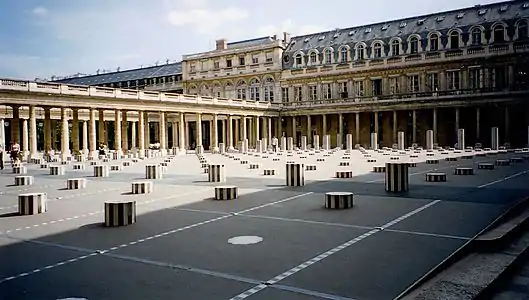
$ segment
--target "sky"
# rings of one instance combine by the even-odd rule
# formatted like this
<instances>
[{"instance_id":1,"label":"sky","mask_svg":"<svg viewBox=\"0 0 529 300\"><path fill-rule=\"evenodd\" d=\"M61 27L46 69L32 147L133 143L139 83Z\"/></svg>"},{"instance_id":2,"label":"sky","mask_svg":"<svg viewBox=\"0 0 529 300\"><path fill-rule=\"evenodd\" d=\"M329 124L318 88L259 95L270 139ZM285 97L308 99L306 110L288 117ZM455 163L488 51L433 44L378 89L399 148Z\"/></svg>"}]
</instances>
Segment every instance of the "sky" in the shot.
<instances>
[{"instance_id":1,"label":"sky","mask_svg":"<svg viewBox=\"0 0 529 300\"><path fill-rule=\"evenodd\" d=\"M267 0L263 1L233 0L214 1L210 0L86 0L0 0L0 78L15 78L31 80L70 75L78 73L95 74L98 69L115 71L118 67L122 70L163 63L168 59L172 61L180 61L183 55L214 50L216 39L225 38L230 42L290 32L293 36L319 32L339 28L343 28L482 4L501 2L492 0L401 0L397 1L383 0L335 0L331 2L308 0Z\"/></svg>"}]
</instances>

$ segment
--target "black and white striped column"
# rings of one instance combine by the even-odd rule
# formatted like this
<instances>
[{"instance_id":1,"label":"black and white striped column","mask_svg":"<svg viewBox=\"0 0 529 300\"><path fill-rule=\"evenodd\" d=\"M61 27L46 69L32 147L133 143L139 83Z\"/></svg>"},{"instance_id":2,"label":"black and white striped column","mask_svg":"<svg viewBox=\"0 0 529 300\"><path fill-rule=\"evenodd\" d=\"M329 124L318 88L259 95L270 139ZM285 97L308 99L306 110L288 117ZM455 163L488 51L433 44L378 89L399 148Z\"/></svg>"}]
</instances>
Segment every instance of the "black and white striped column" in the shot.
<instances>
[{"instance_id":1,"label":"black and white striped column","mask_svg":"<svg viewBox=\"0 0 529 300\"><path fill-rule=\"evenodd\" d=\"M70 190L82 189L86 188L87 184L87 180L84 178L73 178L71 179L67 179L67 189Z\"/></svg>"},{"instance_id":2,"label":"black and white striped column","mask_svg":"<svg viewBox=\"0 0 529 300\"><path fill-rule=\"evenodd\" d=\"M33 185L34 181L34 177L32 176L17 176L14 178L14 182L15 186L22 186Z\"/></svg>"},{"instance_id":3,"label":"black and white striped column","mask_svg":"<svg viewBox=\"0 0 529 300\"><path fill-rule=\"evenodd\" d=\"M208 166L208 181L211 182L225 182L226 180L226 170L225 165L221 164L211 164L209 165Z\"/></svg>"},{"instance_id":4,"label":"black and white striped column","mask_svg":"<svg viewBox=\"0 0 529 300\"><path fill-rule=\"evenodd\" d=\"M388 192L407 192L409 188L409 171L408 173L409 164L405 162L401 163L395 163L386 163L385 168L385 190Z\"/></svg>"},{"instance_id":5,"label":"black and white striped column","mask_svg":"<svg viewBox=\"0 0 529 300\"><path fill-rule=\"evenodd\" d=\"M405 133L403 131L399 131L398 133L397 131L397 149L403 151L405 148Z\"/></svg>"},{"instance_id":6,"label":"black and white striped column","mask_svg":"<svg viewBox=\"0 0 529 300\"><path fill-rule=\"evenodd\" d=\"M470 167L459 167L455 169L454 174L457 175L474 175L474 169Z\"/></svg>"},{"instance_id":7,"label":"black and white striped column","mask_svg":"<svg viewBox=\"0 0 529 300\"><path fill-rule=\"evenodd\" d=\"M446 173L434 172L436 173L426 173L426 181L429 182L446 182L447 178Z\"/></svg>"},{"instance_id":8,"label":"black and white striped column","mask_svg":"<svg viewBox=\"0 0 529 300\"><path fill-rule=\"evenodd\" d=\"M214 199L217 200L233 200L237 199L238 195L238 188L235 186L219 186L215 187L215 194Z\"/></svg>"},{"instance_id":9,"label":"black and white striped column","mask_svg":"<svg viewBox=\"0 0 529 300\"><path fill-rule=\"evenodd\" d=\"M353 176L353 172L351 171L336 171L336 175L335 173L336 178L352 178Z\"/></svg>"},{"instance_id":10,"label":"black and white striped column","mask_svg":"<svg viewBox=\"0 0 529 300\"><path fill-rule=\"evenodd\" d=\"M136 222L136 201L109 201L105 203L105 227L112 227L125 226L130 225Z\"/></svg>"},{"instance_id":11,"label":"black and white striped column","mask_svg":"<svg viewBox=\"0 0 529 300\"><path fill-rule=\"evenodd\" d=\"M331 146L330 141L330 134L329 136L328 134L323 136L323 144L322 146L323 150L329 150Z\"/></svg>"},{"instance_id":12,"label":"black and white striped column","mask_svg":"<svg viewBox=\"0 0 529 300\"><path fill-rule=\"evenodd\" d=\"M162 166L158 165L146 165L146 179L161 179L162 177Z\"/></svg>"},{"instance_id":13,"label":"black and white striped column","mask_svg":"<svg viewBox=\"0 0 529 300\"><path fill-rule=\"evenodd\" d=\"M153 182L147 181L142 181L138 182L132 182L132 194L143 194L152 193L153 191Z\"/></svg>"},{"instance_id":14,"label":"black and white striped column","mask_svg":"<svg viewBox=\"0 0 529 300\"><path fill-rule=\"evenodd\" d=\"M292 151L294 150L294 146L293 137L287 137L287 149L288 151Z\"/></svg>"},{"instance_id":15,"label":"black and white striped column","mask_svg":"<svg viewBox=\"0 0 529 300\"><path fill-rule=\"evenodd\" d=\"M426 150L433 150L434 138L434 134L433 130L427 130L426 133Z\"/></svg>"},{"instance_id":16,"label":"black and white striped column","mask_svg":"<svg viewBox=\"0 0 529 300\"><path fill-rule=\"evenodd\" d=\"M122 170L122 166L120 165L111 165L110 167L110 171L120 171Z\"/></svg>"},{"instance_id":17,"label":"black and white striped column","mask_svg":"<svg viewBox=\"0 0 529 300\"><path fill-rule=\"evenodd\" d=\"M499 128L497 127L492 127L491 130L491 149L494 150L499 150L499 141L500 143L499 136Z\"/></svg>"},{"instance_id":18,"label":"black and white striped column","mask_svg":"<svg viewBox=\"0 0 529 300\"><path fill-rule=\"evenodd\" d=\"M94 166L93 167L93 176L96 177L109 177L109 167L106 165L96 165Z\"/></svg>"},{"instance_id":19,"label":"black and white striped column","mask_svg":"<svg viewBox=\"0 0 529 300\"><path fill-rule=\"evenodd\" d=\"M85 165L83 164L74 164L73 167L74 170L83 170L85 169Z\"/></svg>"},{"instance_id":20,"label":"black and white striped column","mask_svg":"<svg viewBox=\"0 0 529 300\"><path fill-rule=\"evenodd\" d=\"M62 166L54 165L49 167L50 172L49 174L51 175L60 176L65 174L65 170L64 166Z\"/></svg>"},{"instance_id":21,"label":"black and white striped column","mask_svg":"<svg viewBox=\"0 0 529 300\"><path fill-rule=\"evenodd\" d=\"M320 144L319 135L314 135L313 138L313 146L314 150L319 151L320 149Z\"/></svg>"},{"instance_id":22,"label":"black and white striped column","mask_svg":"<svg viewBox=\"0 0 529 300\"><path fill-rule=\"evenodd\" d=\"M275 169L264 169L263 174L265 176L271 176L275 175Z\"/></svg>"},{"instance_id":23,"label":"black and white striped column","mask_svg":"<svg viewBox=\"0 0 529 300\"><path fill-rule=\"evenodd\" d=\"M347 134L346 137L346 150L350 151L353 150L353 138L352 134Z\"/></svg>"},{"instance_id":24,"label":"black and white striped column","mask_svg":"<svg viewBox=\"0 0 529 300\"><path fill-rule=\"evenodd\" d=\"M330 209L348 209L353 207L354 203L354 198L353 193L347 192L329 192L325 194L325 208Z\"/></svg>"},{"instance_id":25,"label":"black and white striped column","mask_svg":"<svg viewBox=\"0 0 529 300\"><path fill-rule=\"evenodd\" d=\"M17 166L13 166L12 169L12 173L15 174L27 174L27 168L24 166L19 165Z\"/></svg>"},{"instance_id":26,"label":"black and white striped column","mask_svg":"<svg viewBox=\"0 0 529 300\"><path fill-rule=\"evenodd\" d=\"M286 164L286 185L289 186L303 186L305 185L304 174L305 170L304 168L304 164L294 163L290 163L292 164Z\"/></svg>"},{"instance_id":27,"label":"black and white striped column","mask_svg":"<svg viewBox=\"0 0 529 300\"><path fill-rule=\"evenodd\" d=\"M307 136L301 136L301 149L302 151L306 151L307 149Z\"/></svg>"},{"instance_id":28,"label":"black and white striped column","mask_svg":"<svg viewBox=\"0 0 529 300\"><path fill-rule=\"evenodd\" d=\"M33 215L46 212L47 208L46 202L47 200L47 193L28 193L24 194L18 195L18 209L20 215Z\"/></svg>"},{"instance_id":29,"label":"black and white striped column","mask_svg":"<svg viewBox=\"0 0 529 300\"><path fill-rule=\"evenodd\" d=\"M457 132L457 149L462 150L466 149L465 148L465 133L464 129L459 128Z\"/></svg>"}]
</instances>

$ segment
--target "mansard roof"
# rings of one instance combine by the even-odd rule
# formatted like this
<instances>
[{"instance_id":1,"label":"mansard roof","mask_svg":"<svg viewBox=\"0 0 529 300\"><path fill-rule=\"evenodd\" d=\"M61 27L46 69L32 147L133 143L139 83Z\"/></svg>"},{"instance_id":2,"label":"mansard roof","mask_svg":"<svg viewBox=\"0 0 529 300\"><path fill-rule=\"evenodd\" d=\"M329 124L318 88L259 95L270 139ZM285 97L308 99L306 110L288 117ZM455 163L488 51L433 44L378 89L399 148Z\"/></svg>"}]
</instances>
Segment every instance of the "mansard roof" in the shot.
<instances>
[{"instance_id":1,"label":"mansard roof","mask_svg":"<svg viewBox=\"0 0 529 300\"><path fill-rule=\"evenodd\" d=\"M320 50L326 47L333 47L335 50L342 45L349 45L352 47L359 42L365 42L370 46L370 41L377 40L388 41L395 37L400 37L403 41L412 34L418 34L424 37L428 32L435 31L445 32L453 28L468 28L473 25L480 24L491 24L498 21L528 17L529 15L529 0L514 0L485 5L477 5L473 7L465 8L419 16L410 17L391 21L323 32L294 37L292 39L284 53L291 56L298 51L302 51L306 54L311 49L316 49Z\"/></svg>"},{"instance_id":2,"label":"mansard roof","mask_svg":"<svg viewBox=\"0 0 529 300\"><path fill-rule=\"evenodd\" d=\"M227 43L227 48L229 49L244 48L252 47L261 46L274 42L274 37L268 36L264 37L263 37L245 40Z\"/></svg>"},{"instance_id":3,"label":"mansard roof","mask_svg":"<svg viewBox=\"0 0 529 300\"><path fill-rule=\"evenodd\" d=\"M178 75L182 73L181 62L173 63L143 68L134 69L108 73L78 77L76 77L53 81L67 84L86 85L96 85L105 84L128 81L145 79L148 78L161 77L165 76Z\"/></svg>"}]
</instances>

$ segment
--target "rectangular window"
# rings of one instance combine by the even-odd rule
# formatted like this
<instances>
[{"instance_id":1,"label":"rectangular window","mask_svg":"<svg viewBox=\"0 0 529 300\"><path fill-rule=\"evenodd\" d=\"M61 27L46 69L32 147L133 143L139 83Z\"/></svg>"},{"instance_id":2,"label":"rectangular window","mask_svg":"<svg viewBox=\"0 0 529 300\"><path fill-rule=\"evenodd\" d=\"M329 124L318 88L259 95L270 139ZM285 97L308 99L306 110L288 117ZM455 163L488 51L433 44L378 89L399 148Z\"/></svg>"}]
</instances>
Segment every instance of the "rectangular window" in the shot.
<instances>
[{"instance_id":1,"label":"rectangular window","mask_svg":"<svg viewBox=\"0 0 529 300\"><path fill-rule=\"evenodd\" d=\"M253 55L252 58L252 64L257 64L259 63L259 59L257 55Z\"/></svg>"},{"instance_id":2,"label":"rectangular window","mask_svg":"<svg viewBox=\"0 0 529 300\"><path fill-rule=\"evenodd\" d=\"M494 67L496 68L492 68L492 81L493 87L498 89L502 89L506 88L507 84L507 79L505 69L504 67Z\"/></svg>"},{"instance_id":3,"label":"rectangular window","mask_svg":"<svg viewBox=\"0 0 529 300\"><path fill-rule=\"evenodd\" d=\"M332 97L332 88L330 83L325 83L327 84L322 84L323 94L323 99L331 99Z\"/></svg>"},{"instance_id":4,"label":"rectangular window","mask_svg":"<svg viewBox=\"0 0 529 300\"><path fill-rule=\"evenodd\" d=\"M315 100L317 100L318 96L317 90L317 86L316 85L312 85L308 87L310 88L309 89L310 99L314 101Z\"/></svg>"},{"instance_id":5,"label":"rectangular window","mask_svg":"<svg viewBox=\"0 0 529 300\"><path fill-rule=\"evenodd\" d=\"M201 71L206 71L207 69L207 61L201 61Z\"/></svg>"},{"instance_id":6,"label":"rectangular window","mask_svg":"<svg viewBox=\"0 0 529 300\"><path fill-rule=\"evenodd\" d=\"M232 63L232 59L227 59L226 62L226 66L227 68L231 68L233 66Z\"/></svg>"},{"instance_id":7,"label":"rectangular window","mask_svg":"<svg viewBox=\"0 0 529 300\"><path fill-rule=\"evenodd\" d=\"M447 81L447 86L448 90L459 90L460 88L460 71L449 71L446 73Z\"/></svg>"},{"instance_id":8,"label":"rectangular window","mask_svg":"<svg viewBox=\"0 0 529 300\"><path fill-rule=\"evenodd\" d=\"M382 95L382 79L373 79L372 82L372 96L378 96Z\"/></svg>"},{"instance_id":9,"label":"rectangular window","mask_svg":"<svg viewBox=\"0 0 529 300\"><path fill-rule=\"evenodd\" d=\"M265 101L272 102L274 99L274 86L268 85L264 87L265 99Z\"/></svg>"},{"instance_id":10,"label":"rectangular window","mask_svg":"<svg viewBox=\"0 0 529 300\"><path fill-rule=\"evenodd\" d=\"M390 94L392 95L399 94L400 92L400 88L399 79L401 78L397 77L390 77L389 80L390 90Z\"/></svg>"},{"instance_id":11,"label":"rectangular window","mask_svg":"<svg viewBox=\"0 0 529 300\"><path fill-rule=\"evenodd\" d=\"M416 93L420 91L420 86L419 75L411 75L407 77L408 83L408 92L412 93Z\"/></svg>"},{"instance_id":12,"label":"rectangular window","mask_svg":"<svg viewBox=\"0 0 529 300\"><path fill-rule=\"evenodd\" d=\"M294 94L295 99L293 100L298 101L302 101L302 88L301 86L297 86L295 87L294 88L294 92L295 96Z\"/></svg>"},{"instance_id":13,"label":"rectangular window","mask_svg":"<svg viewBox=\"0 0 529 300\"><path fill-rule=\"evenodd\" d=\"M340 97L343 99L348 98L348 82L340 82L339 85L339 89Z\"/></svg>"},{"instance_id":14,"label":"rectangular window","mask_svg":"<svg viewBox=\"0 0 529 300\"><path fill-rule=\"evenodd\" d=\"M281 88L282 98L282 102L289 102L289 88L287 87L283 87Z\"/></svg>"},{"instance_id":15,"label":"rectangular window","mask_svg":"<svg viewBox=\"0 0 529 300\"><path fill-rule=\"evenodd\" d=\"M272 62L273 62L273 52L269 52L267 53L266 54L266 61L267 63Z\"/></svg>"},{"instance_id":16,"label":"rectangular window","mask_svg":"<svg viewBox=\"0 0 529 300\"><path fill-rule=\"evenodd\" d=\"M427 87L428 91L433 92L437 92L439 89L439 74L437 73L429 73L431 74L427 74Z\"/></svg>"},{"instance_id":17,"label":"rectangular window","mask_svg":"<svg viewBox=\"0 0 529 300\"><path fill-rule=\"evenodd\" d=\"M214 69L219 69L220 67L220 62L218 61L214 61Z\"/></svg>"},{"instance_id":18,"label":"rectangular window","mask_svg":"<svg viewBox=\"0 0 529 300\"><path fill-rule=\"evenodd\" d=\"M196 72L196 67L194 63L191 63L189 67L189 72L192 72L190 73Z\"/></svg>"},{"instance_id":19,"label":"rectangular window","mask_svg":"<svg viewBox=\"0 0 529 300\"><path fill-rule=\"evenodd\" d=\"M244 66L245 64L245 57L239 57L239 64L240 66Z\"/></svg>"},{"instance_id":20,"label":"rectangular window","mask_svg":"<svg viewBox=\"0 0 529 300\"><path fill-rule=\"evenodd\" d=\"M363 97L364 95L364 81L355 81L355 93L357 97Z\"/></svg>"},{"instance_id":21,"label":"rectangular window","mask_svg":"<svg viewBox=\"0 0 529 300\"><path fill-rule=\"evenodd\" d=\"M479 89L483 87L482 82L483 84L482 74L482 70L478 68L472 68L470 69L469 70L469 84L470 84L469 88L472 89Z\"/></svg>"}]
</instances>

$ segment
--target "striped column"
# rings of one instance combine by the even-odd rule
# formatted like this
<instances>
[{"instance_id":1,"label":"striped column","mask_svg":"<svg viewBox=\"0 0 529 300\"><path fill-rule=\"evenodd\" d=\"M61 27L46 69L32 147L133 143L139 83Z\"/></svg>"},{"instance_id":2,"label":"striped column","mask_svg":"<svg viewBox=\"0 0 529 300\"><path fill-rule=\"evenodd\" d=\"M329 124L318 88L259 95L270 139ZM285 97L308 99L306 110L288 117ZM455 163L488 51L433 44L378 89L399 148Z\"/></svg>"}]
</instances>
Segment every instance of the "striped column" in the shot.
<instances>
[{"instance_id":1,"label":"striped column","mask_svg":"<svg viewBox=\"0 0 529 300\"><path fill-rule=\"evenodd\" d=\"M65 168L62 166L51 166L49 167L50 173L48 174L58 176L66 174L65 173Z\"/></svg>"},{"instance_id":2,"label":"striped column","mask_svg":"<svg viewBox=\"0 0 529 300\"><path fill-rule=\"evenodd\" d=\"M304 164L292 163L290 164L286 164L286 185L289 186L303 186L305 185L304 174L305 170L304 168Z\"/></svg>"},{"instance_id":3,"label":"striped column","mask_svg":"<svg viewBox=\"0 0 529 300\"><path fill-rule=\"evenodd\" d=\"M74 178L72 179L67 179L67 189L70 190L82 189L86 188L87 184L87 180L84 178Z\"/></svg>"},{"instance_id":4,"label":"striped column","mask_svg":"<svg viewBox=\"0 0 529 300\"><path fill-rule=\"evenodd\" d=\"M162 177L162 167L159 165L146 165L146 179L161 179Z\"/></svg>"},{"instance_id":5,"label":"striped column","mask_svg":"<svg viewBox=\"0 0 529 300\"><path fill-rule=\"evenodd\" d=\"M464 129L458 129L457 134L457 149L461 150L465 150L465 133Z\"/></svg>"},{"instance_id":6,"label":"striped column","mask_svg":"<svg viewBox=\"0 0 529 300\"><path fill-rule=\"evenodd\" d=\"M294 149L294 144L293 137L288 137L287 140L287 150L289 151L293 151Z\"/></svg>"},{"instance_id":7,"label":"striped column","mask_svg":"<svg viewBox=\"0 0 529 300\"><path fill-rule=\"evenodd\" d=\"M372 151L373 150L377 150L378 148L378 137L377 133L371 133L371 138L370 143Z\"/></svg>"},{"instance_id":8,"label":"striped column","mask_svg":"<svg viewBox=\"0 0 529 300\"><path fill-rule=\"evenodd\" d=\"M217 200L233 200L237 199L238 195L238 190L236 186L217 186L219 187L215 187L215 194L214 199Z\"/></svg>"},{"instance_id":9,"label":"striped column","mask_svg":"<svg viewBox=\"0 0 529 300\"><path fill-rule=\"evenodd\" d=\"M93 168L93 172L94 172L93 176L96 177L109 177L109 172L110 174L109 167L106 165L95 165Z\"/></svg>"},{"instance_id":10,"label":"striped column","mask_svg":"<svg viewBox=\"0 0 529 300\"><path fill-rule=\"evenodd\" d=\"M323 150L329 150L330 148L330 135L324 135L323 138L323 144L322 146Z\"/></svg>"},{"instance_id":11,"label":"striped column","mask_svg":"<svg viewBox=\"0 0 529 300\"><path fill-rule=\"evenodd\" d=\"M313 146L314 150L319 151L320 149L320 144L319 135L314 135L313 138Z\"/></svg>"},{"instance_id":12,"label":"striped column","mask_svg":"<svg viewBox=\"0 0 529 300\"><path fill-rule=\"evenodd\" d=\"M325 194L325 208L330 209L345 209L352 208L353 206L353 193L347 192L329 192Z\"/></svg>"},{"instance_id":13,"label":"striped column","mask_svg":"<svg viewBox=\"0 0 529 300\"><path fill-rule=\"evenodd\" d=\"M492 127L491 132L491 149L494 150L498 150L500 141L499 140L499 128L497 127Z\"/></svg>"},{"instance_id":14,"label":"striped column","mask_svg":"<svg viewBox=\"0 0 529 300\"><path fill-rule=\"evenodd\" d=\"M350 150L349 151L353 150L353 138L352 134L347 134L346 137L346 150Z\"/></svg>"},{"instance_id":15,"label":"striped column","mask_svg":"<svg viewBox=\"0 0 529 300\"><path fill-rule=\"evenodd\" d=\"M302 151L306 151L307 149L307 136L301 136L301 149Z\"/></svg>"},{"instance_id":16,"label":"striped column","mask_svg":"<svg viewBox=\"0 0 529 300\"><path fill-rule=\"evenodd\" d=\"M32 185L34 182L34 177L32 176L17 176L14 178L14 182L15 186L21 186Z\"/></svg>"},{"instance_id":17,"label":"striped column","mask_svg":"<svg viewBox=\"0 0 529 300\"><path fill-rule=\"evenodd\" d=\"M261 142L261 140L257 140L256 143L256 152L259 153L263 152L262 140Z\"/></svg>"},{"instance_id":18,"label":"striped column","mask_svg":"<svg viewBox=\"0 0 529 300\"><path fill-rule=\"evenodd\" d=\"M286 137L281 137L280 144L280 150L282 151L286 151L287 147L287 144Z\"/></svg>"},{"instance_id":19,"label":"striped column","mask_svg":"<svg viewBox=\"0 0 529 300\"><path fill-rule=\"evenodd\" d=\"M209 165L208 166L208 181L211 182L225 182L226 180L226 170L224 165L220 164L211 164Z\"/></svg>"},{"instance_id":20,"label":"striped column","mask_svg":"<svg viewBox=\"0 0 529 300\"><path fill-rule=\"evenodd\" d=\"M136 222L136 201L109 201L105 203L105 227L112 227L125 226L130 225Z\"/></svg>"},{"instance_id":21,"label":"striped column","mask_svg":"<svg viewBox=\"0 0 529 300\"><path fill-rule=\"evenodd\" d=\"M26 194L22 194L18 196L18 207L20 215L33 215L46 212L47 208L46 202L47 200L47 193L28 193Z\"/></svg>"},{"instance_id":22,"label":"striped column","mask_svg":"<svg viewBox=\"0 0 529 300\"><path fill-rule=\"evenodd\" d=\"M397 131L397 142L398 150L402 150L401 151L405 149L405 135L403 131L399 131L398 133Z\"/></svg>"},{"instance_id":23,"label":"striped column","mask_svg":"<svg viewBox=\"0 0 529 300\"><path fill-rule=\"evenodd\" d=\"M434 131L432 130L427 130L426 133L426 150L431 150L433 149L434 139Z\"/></svg>"},{"instance_id":24,"label":"striped column","mask_svg":"<svg viewBox=\"0 0 529 300\"><path fill-rule=\"evenodd\" d=\"M409 176L408 172L409 164L407 163L386 163L385 178L385 190L388 192L404 192L408 191L409 187Z\"/></svg>"},{"instance_id":25,"label":"striped column","mask_svg":"<svg viewBox=\"0 0 529 300\"><path fill-rule=\"evenodd\" d=\"M27 168L24 166L20 166L20 165L18 166L13 166L12 169L12 173L15 174L27 174Z\"/></svg>"}]
</instances>

